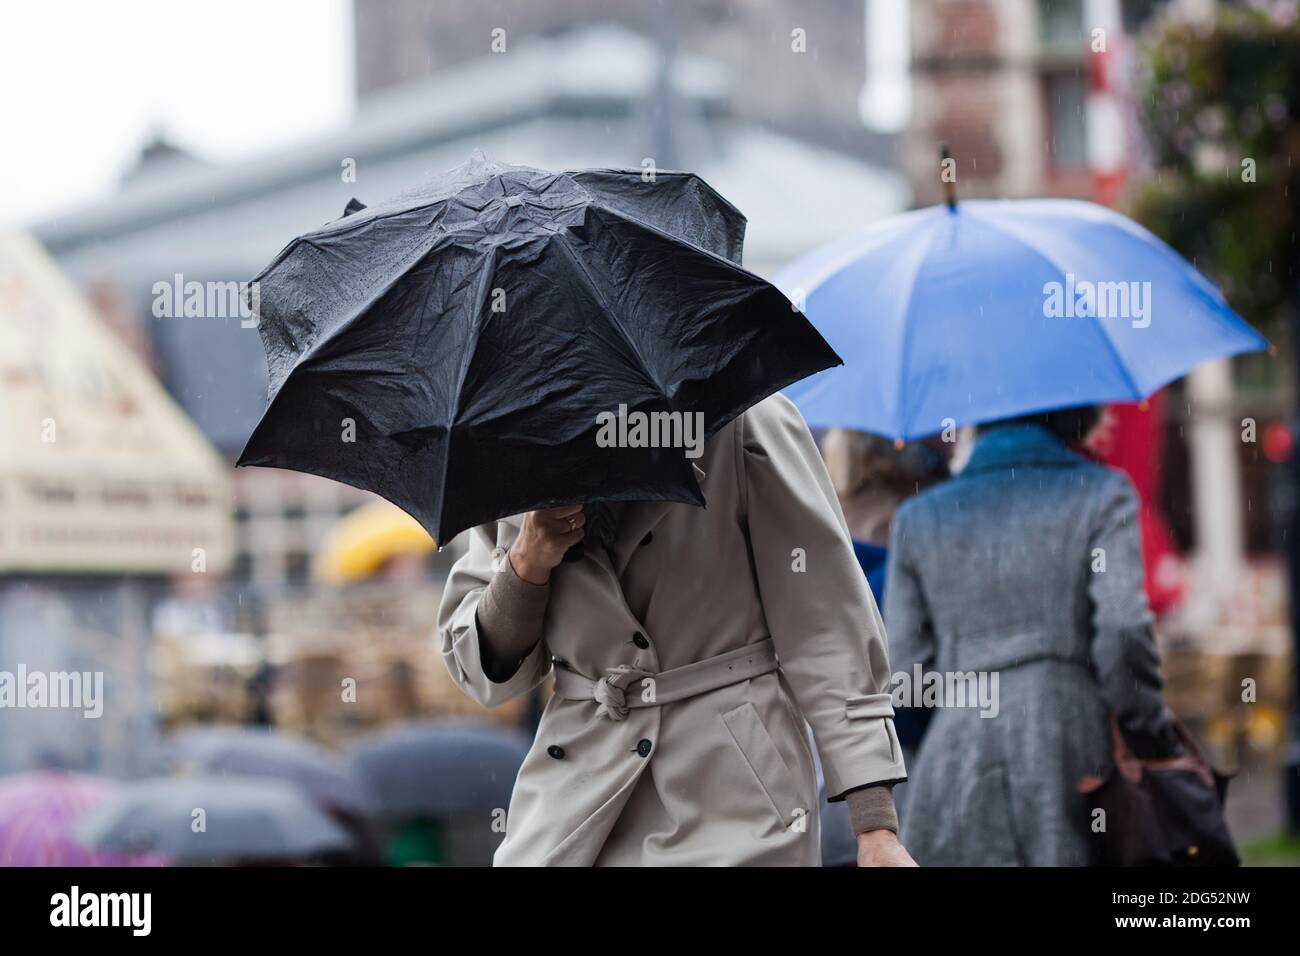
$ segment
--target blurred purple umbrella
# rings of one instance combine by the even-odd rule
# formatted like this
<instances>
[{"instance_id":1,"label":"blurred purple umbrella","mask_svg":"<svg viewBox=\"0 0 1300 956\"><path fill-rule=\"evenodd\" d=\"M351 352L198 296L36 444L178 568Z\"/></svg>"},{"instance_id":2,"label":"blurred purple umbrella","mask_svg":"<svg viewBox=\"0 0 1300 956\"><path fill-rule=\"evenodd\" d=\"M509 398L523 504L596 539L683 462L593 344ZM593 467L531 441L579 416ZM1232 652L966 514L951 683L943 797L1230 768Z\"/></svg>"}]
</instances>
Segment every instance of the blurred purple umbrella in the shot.
<instances>
[{"instance_id":1,"label":"blurred purple umbrella","mask_svg":"<svg viewBox=\"0 0 1300 956\"><path fill-rule=\"evenodd\" d=\"M126 854L118 852L87 849L73 840L68 831L73 821L85 811L100 804L114 793L118 787L111 781L97 777L53 771L39 771L0 778L0 867L66 866L71 867L132 866L162 866L165 860L156 854Z\"/></svg>"}]
</instances>

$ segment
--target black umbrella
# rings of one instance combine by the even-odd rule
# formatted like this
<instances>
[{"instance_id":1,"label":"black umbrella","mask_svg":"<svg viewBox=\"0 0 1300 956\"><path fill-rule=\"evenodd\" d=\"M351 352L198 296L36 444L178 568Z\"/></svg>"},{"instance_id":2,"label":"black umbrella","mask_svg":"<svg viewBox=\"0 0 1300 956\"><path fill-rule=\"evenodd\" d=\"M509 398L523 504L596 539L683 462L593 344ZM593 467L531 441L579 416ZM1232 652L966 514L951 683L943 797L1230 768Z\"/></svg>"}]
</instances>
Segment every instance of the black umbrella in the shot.
<instances>
[{"instance_id":1,"label":"black umbrella","mask_svg":"<svg viewBox=\"0 0 1300 956\"><path fill-rule=\"evenodd\" d=\"M379 815L389 817L444 815L508 806L517 773L529 750L528 736L504 726L456 721L426 721L400 725L356 742L351 754L352 768L377 798Z\"/></svg>"},{"instance_id":2,"label":"black umbrella","mask_svg":"<svg viewBox=\"0 0 1300 956\"><path fill-rule=\"evenodd\" d=\"M349 850L355 846L355 837L313 803L297 788L284 781L230 776L148 779L128 784L77 820L72 829L73 837L85 846L127 852L158 852L176 862L219 861L240 858L296 858ZM201 819L194 811L203 809Z\"/></svg>"},{"instance_id":3,"label":"black umbrella","mask_svg":"<svg viewBox=\"0 0 1300 956\"><path fill-rule=\"evenodd\" d=\"M635 447L638 432L622 428L619 447L602 447L601 415L677 427L700 422L706 438L760 399L840 360L779 290L738 266L744 218L697 177L681 173L602 170L556 173L489 162L477 155L447 175L374 208L351 203L345 217L291 242L256 279L262 340L268 357L271 402L237 463L287 468L325 476L377 493L415 516L440 544L471 526L536 508L603 500L669 500L703 505L703 497L682 447Z\"/></svg>"},{"instance_id":4,"label":"black umbrella","mask_svg":"<svg viewBox=\"0 0 1300 956\"><path fill-rule=\"evenodd\" d=\"M373 797L342 759L310 741L280 731L259 727L229 726L190 727L172 735L163 746L159 762L166 769L197 769L216 777L227 775L275 778L292 783L322 807L364 817L373 809Z\"/></svg>"}]
</instances>

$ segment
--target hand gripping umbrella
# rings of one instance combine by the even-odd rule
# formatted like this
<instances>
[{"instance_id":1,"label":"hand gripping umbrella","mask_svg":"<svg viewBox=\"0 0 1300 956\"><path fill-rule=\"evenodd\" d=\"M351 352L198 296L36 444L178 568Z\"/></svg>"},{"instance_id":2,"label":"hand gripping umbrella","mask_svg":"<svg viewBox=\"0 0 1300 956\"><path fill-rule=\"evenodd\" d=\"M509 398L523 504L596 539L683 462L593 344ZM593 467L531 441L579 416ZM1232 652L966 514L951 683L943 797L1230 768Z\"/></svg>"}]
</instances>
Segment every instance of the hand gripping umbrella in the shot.
<instances>
[{"instance_id":1,"label":"hand gripping umbrella","mask_svg":"<svg viewBox=\"0 0 1300 956\"><path fill-rule=\"evenodd\" d=\"M531 509L604 500L663 500L705 504L682 447L601 447L602 421L633 416L690 416L708 437L757 401L799 379L840 362L833 350L777 289L739 266L744 218L694 175L662 172L645 182L640 171L599 170L556 173L489 162L476 154L469 162L424 186L369 209L353 201L344 217L291 242L255 280L270 382L268 407L238 462L314 473L377 493L408 512L441 544L468 527Z\"/></svg>"}]
</instances>

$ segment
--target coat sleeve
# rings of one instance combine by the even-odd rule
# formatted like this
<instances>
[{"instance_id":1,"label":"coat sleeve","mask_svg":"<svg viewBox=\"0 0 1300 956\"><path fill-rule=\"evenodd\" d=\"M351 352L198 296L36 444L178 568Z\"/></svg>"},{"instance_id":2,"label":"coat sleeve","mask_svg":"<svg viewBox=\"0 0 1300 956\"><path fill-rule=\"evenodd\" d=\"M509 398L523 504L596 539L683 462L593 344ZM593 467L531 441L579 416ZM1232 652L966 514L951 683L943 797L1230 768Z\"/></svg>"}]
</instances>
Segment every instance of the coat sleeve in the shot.
<instances>
[{"instance_id":1,"label":"coat sleeve","mask_svg":"<svg viewBox=\"0 0 1300 956\"><path fill-rule=\"evenodd\" d=\"M550 656L544 640L538 641L516 670L505 681L497 682L488 677L492 662L486 659L477 613L480 602L494 574L509 572L506 555L516 533L514 527L502 521L474 528L470 533L470 548L452 567L442 597L438 614L437 633L440 653L453 680L474 700L484 706L495 707L522 695L542 682L550 671Z\"/></svg>"},{"instance_id":2,"label":"coat sleeve","mask_svg":"<svg viewBox=\"0 0 1300 956\"><path fill-rule=\"evenodd\" d=\"M921 581L911 556L914 528L906 502L894 516L888 553L884 617L888 633L890 657L896 671L911 675L914 667L919 664L925 672L932 669L936 654L933 626Z\"/></svg>"},{"instance_id":3,"label":"coat sleeve","mask_svg":"<svg viewBox=\"0 0 1300 956\"><path fill-rule=\"evenodd\" d=\"M814 735L823 767L827 797L841 800L846 790L872 784L905 780L906 774L894 727L889 681L890 673L883 624L854 553L840 506L813 438L791 401L778 394L751 408L740 420L741 488L762 611L783 672Z\"/></svg>"},{"instance_id":4,"label":"coat sleeve","mask_svg":"<svg viewBox=\"0 0 1300 956\"><path fill-rule=\"evenodd\" d=\"M1144 569L1140 540L1137 498L1126 475L1114 471L1108 475L1091 535L1087 592L1090 602L1093 634L1091 656L1104 698L1117 717L1129 745L1141 756L1162 756L1178 749L1171 715L1163 703L1161 674L1152 618L1143 589Z\"/></svg>"},{"instance_id":5,"label":"coat sleeve","mask_svg":"<svg viewBox=\"0 0 1300 956\"><path fill-rule=\"evenodd\" d=\"M923 674L935 670L937 650L933 621L919 572L913 556L917 522L905 502L893 518L886 576L884 618L888 636L890 658L895 673L907 674L915 686L915 670L918 666ZM933 714L932 710L917 705L902 706L895 700L896 713L895 726L900 741L906 749L919 747Z\"/></svg>"}]
</instances>

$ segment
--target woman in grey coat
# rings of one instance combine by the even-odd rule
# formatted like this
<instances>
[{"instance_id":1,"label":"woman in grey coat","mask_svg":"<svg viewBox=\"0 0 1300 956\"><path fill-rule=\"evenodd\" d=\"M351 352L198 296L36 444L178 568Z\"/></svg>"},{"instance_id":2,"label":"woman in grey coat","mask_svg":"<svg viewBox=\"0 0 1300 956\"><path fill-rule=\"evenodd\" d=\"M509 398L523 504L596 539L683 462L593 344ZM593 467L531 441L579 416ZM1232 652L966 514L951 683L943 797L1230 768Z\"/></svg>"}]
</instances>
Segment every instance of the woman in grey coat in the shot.
<instances>
[{"instance_id":1,"label":"woman in grey coat","mask_svg":"<svg viewBox=\"0 0 1300 956\"><path fill-rule=\"evenodd\" d=\"M1072 409L984 427L968 463L958 476L907 501L894 518L885 614L897 704L939 704L910 775L909 810L901 836L920 865L1088 865L1096 860L1090 807L1076 789L1082 776L1103 772L1109 761L1109 714L1116 713L1127 742L1143 757L1173 754L1179 748L1162 698L1158 656L1143 586L1136 497L1126 476L1070 451L1065 441L1083 438L1098 420L1096 409Z\"/></svg>"}]
</instances>

